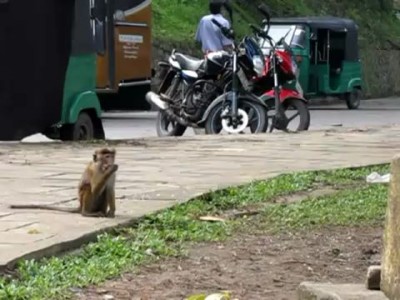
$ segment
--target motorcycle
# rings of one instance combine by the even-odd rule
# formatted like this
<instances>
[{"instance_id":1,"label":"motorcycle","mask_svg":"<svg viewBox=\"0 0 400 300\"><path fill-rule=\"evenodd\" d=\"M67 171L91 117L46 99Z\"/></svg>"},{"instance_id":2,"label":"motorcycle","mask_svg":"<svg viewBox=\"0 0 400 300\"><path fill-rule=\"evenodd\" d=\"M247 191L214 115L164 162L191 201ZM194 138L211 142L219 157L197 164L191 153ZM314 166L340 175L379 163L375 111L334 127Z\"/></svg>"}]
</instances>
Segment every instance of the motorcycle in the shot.
<instances>
[{"instance_id":1,"label":"motorcycle","mask_svg":"<svg viewBox=\"0 0 400 300\"><path fill-rule=\"evenodd\" d=\"M269 29L269 16L268 9L262 5L257 8L263 13L267 20L265 23L266 29L255 28L256 34L259 38L259 43L263 44L266 39L270 45L269 49L263 49L264 54L266 54L265 61L265 67L264 72L261 77L253 79L255 83L254 91L268 106L270 111L275 111L270 129L270 133L275 129L288 131L288 124L300 115L300 122L295 131L308 130L310 123L310 114L307 105L307 101L297 90L283 87L284 84L296 79L297 64L294 60L294 56L290 47L285 41L286 37L290 33L290 29L277 43L268 35ZM285 113L291 108L297 111L294 115L288 118Z\"/></svg>"},{"instance_id":2,"label":"motorcycle","mask_svg":"<svg viewBox=\"0 0 400 300\"><path fill-rule=\"evenodd\" d=\"M160 86L159 93L150 92L145 96L148 102L154 104L160 109L157 119L157 132L159 136L176 136L183 135L187 127L204 128L206 134L218 134L223 130L229 133L242 133L248 128L251 133L265 132L268 126L267 113L267 106L251 92L252 88L251 82L247 78L261 75L263 64L263 54L257 42L252 37L245 37L240 43L236 43L234 30L222 27L216 20L212 20L214 24L220 28L223 34L234 41L233 54L223 51L209 53L202 60L181 54L173 50L169 58L168 69ZM168 125L172 125L172 129L168 130ZM160 63L165 68L168 64Z\"/></svg>"},{"instance_id":3,"label":"motorcycle","mask_svg":"<svg viewBox=\"0 0 400 300\"><path fill-rule=\"evenodd\" d=\"M171 53L168 62L159 62L159 69L162 71L159 77L163 78L157 94L149 92L146 96L147 101L156 105L159 109L156 126L158 136L182 136L188 127L201 128L197 123L201 120L203 114L211 101L223 92L223 84L225 77L229 75L226 67L229 61L230 57L228 53L224 51L215 52L206 55L205 59L198 59L175 51L175 48Z\"/></svg>"},{"instance_id":4,"label":"motorcycle","mask_svg":"<svg viewBox=\"0 0 400 300\"><path fill-rule=\"evenodd\" d=\"M267 111L274 111L269 132L271 132L275 129L289 132L288 125L298 116L300 116L300 121L298 126L295 131L308 130L310 123L310 114L307 105L307 101L297 90L281 87L286 83L296 79L297 64L294 60L294 56L290 47L285 41L289 31L276 43L269 34L270 22L269 9L264 5L260 5L258 8L265 17L263 21L264 30L252 24L250 26L255 34L260 45L260 40L266 40L270 43L270 48L267 54L263 50L261 56L258 47L251 43L246 51L253 59L253 66L263 69L255 74L244 72L245 78L241 78L242 85L247 78L248 83L243 85L251 86L247 91L259 97L268 107ZM291 108L295 108L296 114L288 118L286 112ZM226 32L228 30L221 28L222 32ZM265 58L262 54L266 54ZM258 57L258 61L254 60Z\"/></svg>"}]
</instances>

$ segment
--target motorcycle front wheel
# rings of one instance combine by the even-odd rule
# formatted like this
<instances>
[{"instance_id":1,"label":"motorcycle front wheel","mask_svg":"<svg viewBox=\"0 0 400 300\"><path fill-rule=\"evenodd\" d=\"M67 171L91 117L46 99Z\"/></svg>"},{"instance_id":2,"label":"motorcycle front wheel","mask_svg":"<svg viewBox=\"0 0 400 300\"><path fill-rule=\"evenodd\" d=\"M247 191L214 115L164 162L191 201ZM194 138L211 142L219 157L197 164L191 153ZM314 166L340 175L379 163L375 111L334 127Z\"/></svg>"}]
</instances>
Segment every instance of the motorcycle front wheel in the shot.
<instances>
[{"instance_id":1,"label":"motorcycle front wheel","mask_svg":"<svg viewBox=\"0 0 400 300\"><path fill-rule=\"evenodd\" d=\"M266 108L261 104L251 101L244 99L239 99L238 108L247 115L248 120L248 124L246 128L238 133L244 134L246 129L251 133L259 133L266 132L268 127L268 121ZM219 134L224 131L223 126L223 122L222 115L227 107L226 103L221 102L213 108L209 114L205 123L205 134ZM230 132L223 132L226 133Z\"/></svg>"}]
</instances>

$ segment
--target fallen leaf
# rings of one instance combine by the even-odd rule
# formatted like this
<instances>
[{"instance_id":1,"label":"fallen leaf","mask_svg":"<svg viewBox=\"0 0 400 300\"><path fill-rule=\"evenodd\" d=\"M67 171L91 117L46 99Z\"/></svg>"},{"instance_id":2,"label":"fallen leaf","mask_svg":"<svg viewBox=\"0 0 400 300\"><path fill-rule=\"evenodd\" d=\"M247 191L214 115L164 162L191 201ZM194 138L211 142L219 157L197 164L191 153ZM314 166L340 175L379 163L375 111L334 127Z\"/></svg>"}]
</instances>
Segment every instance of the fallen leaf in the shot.
<instances>
[{"instance_id":1,"label":"fallen leaf","mask_svg":"<svg viewBox=\"0 0 400 300\"><path fill-rule=\"evenodd\" d=\"M40 234L40 231L36 229L30 229L28 232L28 234Z\"/></svg>"}]
</instances>

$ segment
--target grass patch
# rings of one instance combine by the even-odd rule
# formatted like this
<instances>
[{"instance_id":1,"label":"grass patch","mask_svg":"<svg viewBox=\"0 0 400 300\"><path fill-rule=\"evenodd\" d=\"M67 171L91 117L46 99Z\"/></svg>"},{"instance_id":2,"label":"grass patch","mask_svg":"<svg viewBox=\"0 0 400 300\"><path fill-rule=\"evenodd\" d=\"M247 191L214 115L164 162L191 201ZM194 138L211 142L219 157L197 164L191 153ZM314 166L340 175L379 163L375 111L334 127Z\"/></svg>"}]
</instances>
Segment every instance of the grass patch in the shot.
<instances>
[{"instance_id":1,"label":"grass patch","mask_svg":"<svg viewBox=\"0 0 400 300\"><path fill-rule=\"evenodd\" d=\"M72 294L71 288L81 288L92 284L96 284L146 263L163 257L183 255L189 242L219 241L229 237L244 222L240 220L214 223L198 221L197 217L207 214L218 214L230 209L239 209L255 204L267 206L262 216L263 222L276 229L293 229L323 225L344 225L381 220L383 215L386 202L386 188L382 185L366 186L364 177L373 171L387 172L389 168L388 164L363 168L328 171L306 172L283 175L267 181L254 182L240 187L234 187L203 196L186 203L145 218L134 228L127 228L111 234L104 234L99 237L97 242L84 246L79 254L45 259L38 261L33 260L21 262L18 267L16 276L8 278L4 277L0 279L0 299L70 299ZM322 185L341 186L348 184L359 184L359 188L351 191L345 190L331 196L308 200L290 205L273 204L273 200L277 197L315 188Z\"/></svg>"},{"instance_id":2,"label":"grass patch","mask_svg":"<svg viewBox=\"0 0 400 300\"><path fill-rule=\"evenodd\" d=\"M301 1L293 0L270 0L265 2L271 9L272 16L277 17L321 15L330 15L342 17L348 17L356 21L360 28L360 32L361 36L360 41L365 47L369 47L372 43L376 46L386 43L387 40L399 41L398 37L400 33L399 20L395 17L393 12L390 7L382 7L382 1L378 0L364 1L358 0L354 1L332 0L323 1L311 0L305 0ZM208 1L202 0L153 0L152 4L153 10L153 19L154 37L160 40L193 42L198 22L202 16L209 13L208 6ZM239 36L252 33L247 24L250 22L258 24L262 18L256 7L260 1L252 2L241 0L234 0L234 27ZM375 26L375 20L381 20L380 26Z\"/></svg>"},{"instance_id":3,"label":"grass patch","mask_svg":"<svg viewBox=\"0 0 400 300\"><path fill-rule=\"evenodd\" d=\"M209 14L208 1L200 0L157 0L152 2L153 12L153 35L155 39L162 40L184 42L189 42L195 44L195 35L198 23L202 16ZM236 11L234 18L234 28L239 36L252 32L251 31L248 25L248 21L242 17L239 16L246 13L245 11L238 15ZM247 16L247 20L253 21L249 16Z\"/></svg>"},{"instance_id":4,"label":"grass patch","mask_svg":"<svg viewBox=\"0 0 400 300\"><path fill-rule=\"evenodd\" d=\"M288 205L276 205L266 208L263 217L266 225L270 228L277 230L306 229L311 227L330 226L349 226L378 223L383 221L385 214L387 199L387 185L376 184L354 189L347 189L332 195L307 199L301 202Z\"/></svg>"}]
</instances>

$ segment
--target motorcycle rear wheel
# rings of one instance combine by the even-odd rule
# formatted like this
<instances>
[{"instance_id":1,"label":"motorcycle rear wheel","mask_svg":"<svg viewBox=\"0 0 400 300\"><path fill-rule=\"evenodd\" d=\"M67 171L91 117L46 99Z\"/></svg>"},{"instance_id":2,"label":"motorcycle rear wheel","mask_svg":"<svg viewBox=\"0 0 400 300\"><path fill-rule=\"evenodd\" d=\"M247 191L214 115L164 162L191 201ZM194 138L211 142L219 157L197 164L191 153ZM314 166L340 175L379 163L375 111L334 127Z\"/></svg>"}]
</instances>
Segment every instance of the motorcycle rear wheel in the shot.
<instances>
[{"instance_id":1,"label":"motorcycle rear wheel","mask_svg":"<svg viewBox=\"0 0 400 300\"><path fill-rule=\"evenodd\" d=\"M187 127L173 120L169 117L165 111L160 110L157 115L156 129L158 137L181 136L185 133ZM172 99L179 96L181 92L181 83L178 83L178 87L173 91L173 86L176 84L174 80L179 80L175 78L172 82L168 88L165 93L168 97Z\"/></svg>"},{"instance_id":2,"label":"motorcycle rear wheel","mask_svg":"<svg viewBox=\"0 0 400 300\"><path fill-rule=\"evenodd\" d=\"M188 127L184 126L177 122L170 120L169 116L167 115L165 111L159 111L157 117L156 128L158 137L178 136L182 136L185 132L187 128Z\"/></svg>"}]
</instances>

